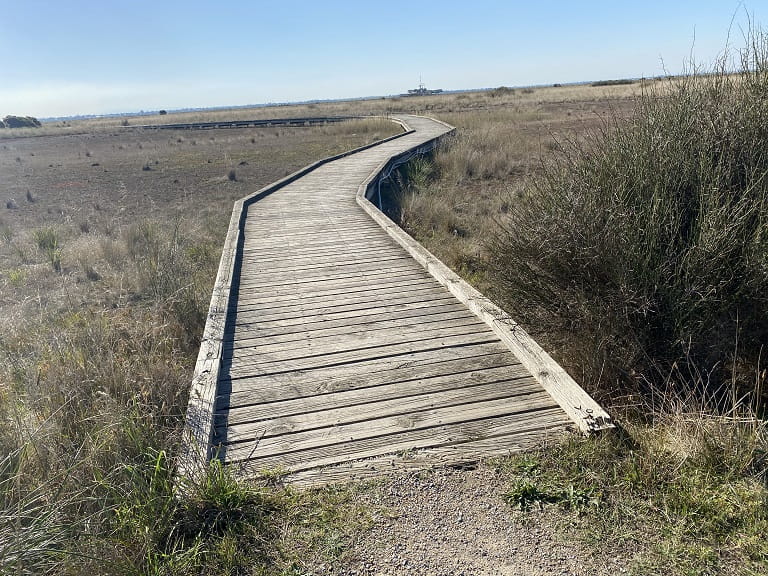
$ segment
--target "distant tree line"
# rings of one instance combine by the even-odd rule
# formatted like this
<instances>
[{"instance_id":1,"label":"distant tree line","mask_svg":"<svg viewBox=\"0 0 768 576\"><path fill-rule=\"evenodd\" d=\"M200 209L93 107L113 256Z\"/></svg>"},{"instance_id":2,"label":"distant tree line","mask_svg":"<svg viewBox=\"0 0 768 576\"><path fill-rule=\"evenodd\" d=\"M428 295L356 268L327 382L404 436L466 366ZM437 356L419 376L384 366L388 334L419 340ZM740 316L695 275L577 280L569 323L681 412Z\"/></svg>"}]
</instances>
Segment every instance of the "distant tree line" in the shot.
<instances>
[{"instance_id":1,"label":"distant tree line","mask_svg":"<svg viewBox=\"0 0 768 576\"><path fill-rule=\"evenodd\" d=\"M0 128L30 128L41 127L40 121L36 118L29 116L24 117L20 116L6 115L0 122Z\"/></svg>"}]
</instances>

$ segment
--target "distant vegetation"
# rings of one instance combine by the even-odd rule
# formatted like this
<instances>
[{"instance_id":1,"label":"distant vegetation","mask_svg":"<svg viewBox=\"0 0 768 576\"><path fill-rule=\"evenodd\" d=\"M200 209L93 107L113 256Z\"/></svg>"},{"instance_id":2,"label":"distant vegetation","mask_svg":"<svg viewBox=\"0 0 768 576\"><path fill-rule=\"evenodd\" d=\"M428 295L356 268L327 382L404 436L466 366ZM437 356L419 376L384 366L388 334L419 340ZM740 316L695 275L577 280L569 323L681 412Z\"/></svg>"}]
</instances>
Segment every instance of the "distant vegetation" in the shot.
<instances>
[{"instance_id":1,"label":"distant vegetation","mask_svg":"<svg viewBox=\"0 0 768 576\"><path fill-rule=\"evenodd\" d=\"M637 81L630 79L616 79L612 80L604 80L598 81L591 83L591 86L596 87L610 86L623 85L630 85L635 83Z\"/></svg>"},{"instance_id":2,"label":"distant vegetation","mask_svg":"<svg viewBox=\"0 0 768 576\"><path fill-rule=\"evenodd\" d=\"M0 128L37 128L42 126L39 120L30 116L23 117L19 116L7 115L0 122Z\"/></svg>"},{"instance_id":3,"label":"distant vegetation","mask_svg":"<svg viewBox=\"0 0 768 576\"><path fill-rule=\"evenodd\" d=\"M504 86L500 86L490 91L489 93L491 97L496 98L505 96L514 95L515 93L515 89L508 87Z\"/></svg>"}]
</instances>

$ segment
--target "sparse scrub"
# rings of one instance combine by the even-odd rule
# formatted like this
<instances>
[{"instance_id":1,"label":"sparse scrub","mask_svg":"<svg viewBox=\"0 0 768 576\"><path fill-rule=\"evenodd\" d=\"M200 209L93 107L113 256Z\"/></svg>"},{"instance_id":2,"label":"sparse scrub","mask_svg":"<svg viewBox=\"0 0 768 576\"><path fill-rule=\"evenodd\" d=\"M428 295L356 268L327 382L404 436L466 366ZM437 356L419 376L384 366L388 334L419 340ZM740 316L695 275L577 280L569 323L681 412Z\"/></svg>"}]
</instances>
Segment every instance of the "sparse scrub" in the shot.
<instances>
[{"instance_id":1,"label":"sparse scrub","mask_svg":"<svg viewBox=\"0 0 768 576\"><path fill-rule=\"evenodd\" d=\"M210 291L210 283L215 274L215 250L208 249L208 241L200 238L195 242L191 242L189 233L179 220L168 227L152 221L146 221L128 228L124 234L123 241L134 270L132 276L135 280L133 287L135 297L142 298L165 306L172 310L181 327L186 342L193 348L202 331L207 310L207 296Z\"/></svg>"},{"instance_id":2,"label":"sparse scrub","mask_svg":"<svg viewBox=\"0 0 768 576\"><path fill-rule=\"evenodd\" d=\"M515 108L504 108L491 113L473 111L440 115L442 119L457 126L457 134L443 143L434 154L426 174L420 165L416 173L404 173L403 180L408 182L398 202L398 213L393 215L404 227L446 263L484 291L492 291L493 287L486 281L487 260L483 243L496 225L495 221L508 207L510 193L520 188L520 181L531 172L531 157L538 155L541 149L539 141L547 136L546 130L533 138L529 131L529 124L540 124L541 115L534 111L519 111Z\"/></svg>"},{"instance_id":3,"label":"sparse scrub","mask_svg":"<svg viewBox=\"0 0 768 576\"><path fill-rule=\"evenodd\" d=\"M21 288L24 284L26 280L27 275L24 269L16 268L17 269L12 269L7 272L7 276L10 283L13 287L17 288Z\"/></svg>"},{"instance_id":4,"label":"sparse scrub","mask_svg":"<svg viewBox=\"0 0 768 576\"><path fill-rule=\"evenodd\" d=\"M13 229L6 223L0 220L0 239L5 243L9 245L13 238Z\"/></svg>"},{"instance_id":5,"label":"sparse scrub","mask_svg":"<svg viewBox=\"0 0 768 576\"><path fill-rule=\"evenodd\" d=\"M489 92L489 94L492 98L496 98L513 95L515 94L515 89L504 86L499 87L494 89Z\"/></svg>"}]
</instances>

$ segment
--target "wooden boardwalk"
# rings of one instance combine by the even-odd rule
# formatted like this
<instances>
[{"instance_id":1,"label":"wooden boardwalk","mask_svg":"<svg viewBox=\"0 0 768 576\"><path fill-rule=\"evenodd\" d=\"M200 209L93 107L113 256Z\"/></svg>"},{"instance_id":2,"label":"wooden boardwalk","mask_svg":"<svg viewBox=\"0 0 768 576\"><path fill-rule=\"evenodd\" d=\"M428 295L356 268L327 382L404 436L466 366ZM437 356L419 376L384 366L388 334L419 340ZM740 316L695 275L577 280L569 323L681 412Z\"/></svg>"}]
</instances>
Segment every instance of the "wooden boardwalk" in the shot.
<instances>
[{"instance_id":1,"label":"wooden boardwalk","mask_svg":"<svg viewBox=\"0 0 768 576\"><path fill-rule=\"evenodd\" d=\"M402 117L412 132L320 166L284 185L258 193L235 210L190 401L188 451L199 459L216 455L248 474L281 469L295 482L322 482L366 475L394 467L414 467L437 462L455 463L525 449L571 427L587 432L611 426L609 417L512 321L380 214L364 197L375 190L375 178L396 156L448 133L450 127L428 118Z\"/></svg>"}]
</instances>

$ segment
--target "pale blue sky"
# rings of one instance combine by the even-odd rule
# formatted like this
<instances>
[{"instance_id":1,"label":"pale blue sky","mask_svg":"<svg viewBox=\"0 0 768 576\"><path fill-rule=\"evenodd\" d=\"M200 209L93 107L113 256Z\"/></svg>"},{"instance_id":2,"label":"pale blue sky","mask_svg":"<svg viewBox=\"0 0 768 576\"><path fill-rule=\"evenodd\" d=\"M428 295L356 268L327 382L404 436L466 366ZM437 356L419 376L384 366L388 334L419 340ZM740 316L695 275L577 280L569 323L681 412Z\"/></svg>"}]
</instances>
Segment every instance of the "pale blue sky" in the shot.
<instances>
[{"instance_id":1,"label":"pale blue sky","mask_svg":"<svg viewBox=\"0 0 768 576\"><path fill-rule=\"evenodd\" d=\"M137 0L0 0L0 114L51 116L105 113L397 94L418 85L420 74L427 87L447 90L557 83L648 76L679 72L692 53L699 63L711 63L725 48L730 28L731 46L739 48L749 21L768 29L767 0L695 0L597 1L583 0L473 1L393 0L372 2L335 0L323 2L218 0L155 1Z\"/></svg>"}]
</instances>

